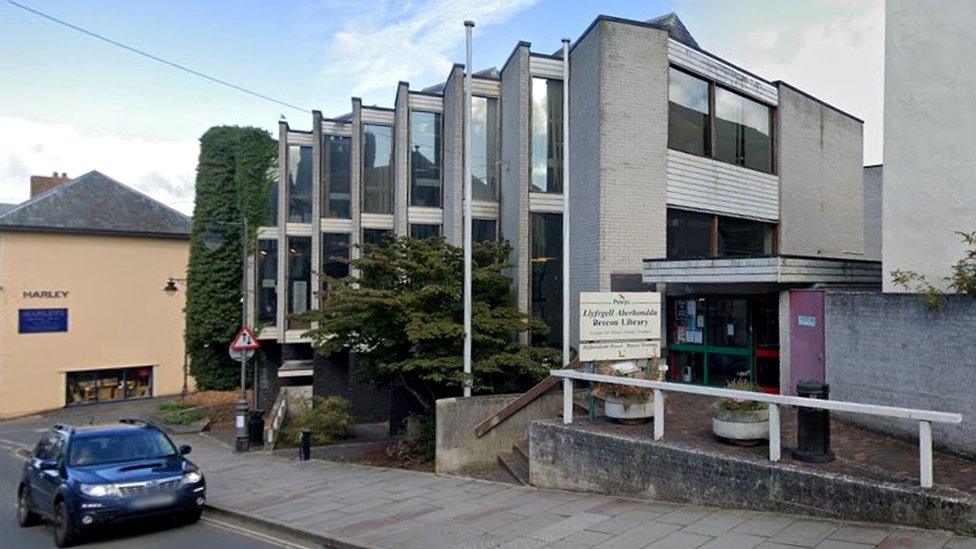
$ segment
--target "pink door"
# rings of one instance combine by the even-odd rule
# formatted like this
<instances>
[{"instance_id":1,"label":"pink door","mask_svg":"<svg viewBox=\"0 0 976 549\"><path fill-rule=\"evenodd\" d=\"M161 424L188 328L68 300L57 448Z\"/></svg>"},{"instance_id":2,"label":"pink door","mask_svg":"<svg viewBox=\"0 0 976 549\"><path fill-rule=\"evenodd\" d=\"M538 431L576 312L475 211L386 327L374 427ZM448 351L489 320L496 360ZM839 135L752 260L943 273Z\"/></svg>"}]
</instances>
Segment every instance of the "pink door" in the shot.
<instances>
[{"instance_id":1,"label":"pink door","mask_svg":"<svg viewBox=\"0 0 976 549\"><path fill-rule=\"evenodd\" d=\"M824 292L819 290L790 290L790 352L789 363L790 379L789 394L796 394L796 385L798 381L813 380L825 382L824 349Z\"/></svg>"}]
</instances>

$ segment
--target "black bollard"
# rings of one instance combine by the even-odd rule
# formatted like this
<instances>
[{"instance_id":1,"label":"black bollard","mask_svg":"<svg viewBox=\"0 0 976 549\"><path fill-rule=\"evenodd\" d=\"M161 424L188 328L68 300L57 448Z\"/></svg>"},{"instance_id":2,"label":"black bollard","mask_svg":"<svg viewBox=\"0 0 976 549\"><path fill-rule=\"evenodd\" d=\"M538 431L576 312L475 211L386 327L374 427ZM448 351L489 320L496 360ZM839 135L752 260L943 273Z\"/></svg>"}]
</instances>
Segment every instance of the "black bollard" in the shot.
<instances>
[{"instance_id":1,"label":"black bollard","mask_svg":"<svg viewBox=\"0 0 976 549\"><path fill-rule=\"evenodd\" d=\"M804 407L797 407L797 446L793 453L794 458L801 461L820 463L828 462L836 459L830 448L830 415L828 410ZM829 399L829 385L818 381L802 381L797 383L797 395L801 397L821 399L825 400Z\"/></svg>"},{"instance_id":2,"label":"black bollard","mask_svg":"<svg viewBox=\"0 0 976 549\"><path fill-rule=\"evenodd\" d=\"M300 449L299 457L300 461L307 461L310 459L311 439L311 431L302 429L300 436Z\"/></svg>"},{"instance_id":3,"label":"black bollard","mask_svg":"<svg viewBox=\"0 0 976 549\"><path fill-rule=\"evenodd\" d=\"M249 412L248 424L249 442L253 445L263 445L264 441L264 410L253 410Z\"/></svg>"}]
</instances>

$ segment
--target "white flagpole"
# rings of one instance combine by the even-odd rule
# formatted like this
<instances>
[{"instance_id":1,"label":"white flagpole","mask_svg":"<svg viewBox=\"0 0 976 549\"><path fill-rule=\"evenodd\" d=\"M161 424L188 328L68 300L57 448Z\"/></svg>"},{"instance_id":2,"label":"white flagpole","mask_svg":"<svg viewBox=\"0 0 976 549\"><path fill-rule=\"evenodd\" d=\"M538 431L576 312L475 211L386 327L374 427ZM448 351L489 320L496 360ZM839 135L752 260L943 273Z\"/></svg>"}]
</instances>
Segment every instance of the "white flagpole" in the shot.
<instances>
[{"instance_id":1,"label":"white flagpole","mask_svg":"<svg viewBox=\"0 0 976 549\"><path fill-rule=\"evenodd\" d=\"M463 233L464 263L464 372L465 376L463 394L466 398L471 396L472 380L472 189L471 146L472 78L472 31L475 23L469 20L464 22L466 33L466 56L464 90L463 168L464 172L464 229Z\"/></svg>"},{"instance_id":2,"label":"white flagpole","mask_svg":"<svg viewBox=\"0 0 976 549\"><path fill-rule=\"evenodd\" d=\"M562 228L563 234L562 274L563 282L563 350L563 364L567 365L570 361L570 199L570 174L569 161L570 157L569 144L569 88L570 66L569 62L570 42L569 38L563 38L563 165L563 224Z\"/></svg>"}]
</instances>

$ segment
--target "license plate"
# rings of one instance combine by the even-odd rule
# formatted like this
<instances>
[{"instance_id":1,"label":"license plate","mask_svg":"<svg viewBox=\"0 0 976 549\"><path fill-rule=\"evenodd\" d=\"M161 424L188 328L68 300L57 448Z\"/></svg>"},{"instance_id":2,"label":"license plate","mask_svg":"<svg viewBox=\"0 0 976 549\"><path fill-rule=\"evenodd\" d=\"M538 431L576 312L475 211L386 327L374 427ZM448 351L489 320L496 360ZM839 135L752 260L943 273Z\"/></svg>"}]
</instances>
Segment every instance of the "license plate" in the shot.
<instances>
[{"instance_id":1,"label":"license plate","mask_svg":"<svg viewBox=\"0 0 976 549\"><path fill-rule=\"evenodd\" d=\"M166 506L172 504L175 500L175 495L165 494L163 495L157 495L144 497L132 502L132 507L136 509L143 509Z\"/></svg>"}]
</instances>

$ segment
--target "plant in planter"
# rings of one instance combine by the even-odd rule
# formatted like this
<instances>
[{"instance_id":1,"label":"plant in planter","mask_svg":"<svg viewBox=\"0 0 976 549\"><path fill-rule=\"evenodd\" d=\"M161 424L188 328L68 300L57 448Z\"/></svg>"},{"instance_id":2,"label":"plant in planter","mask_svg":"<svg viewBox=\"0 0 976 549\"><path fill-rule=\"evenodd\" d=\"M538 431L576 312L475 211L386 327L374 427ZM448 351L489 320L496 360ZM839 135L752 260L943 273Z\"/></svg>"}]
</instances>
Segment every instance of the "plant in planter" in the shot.
<instances>
[{"instance_id":1,"label":"plant in planter","mask_svg":"<svg viewBox=\"0 0 976 549\"><path fill-rule=\"evenodd\" d=\"M769 438L769 412L767 403L754 401L742 398L721 398L714 404L713 425L713 432L718 439L732 444L745 445L753 445L758 444ZM742 391L759 392L759 387L754 383L747 380L737 380L727 384L726 389Z\"/></svg>"},{"instance_id":2,"label":"plant in planter","mask_svg":"<svg viewBox=\"0 0 976 549\"><path fill-rule=\"evenodd\" d=\"M593 394L604 401L604 413L607 418L618 422L632 424L643 423L653 417L653 389L633 386L608 383L594 383ZM605 363L600 365L596 370L598 374L639 379L655 379L658 368L652 367L653 373L649 376L638 368L632 363L619 364L615 367ZM620 368L625 364L632 366Z\"/></svg>"}]
</instances>

